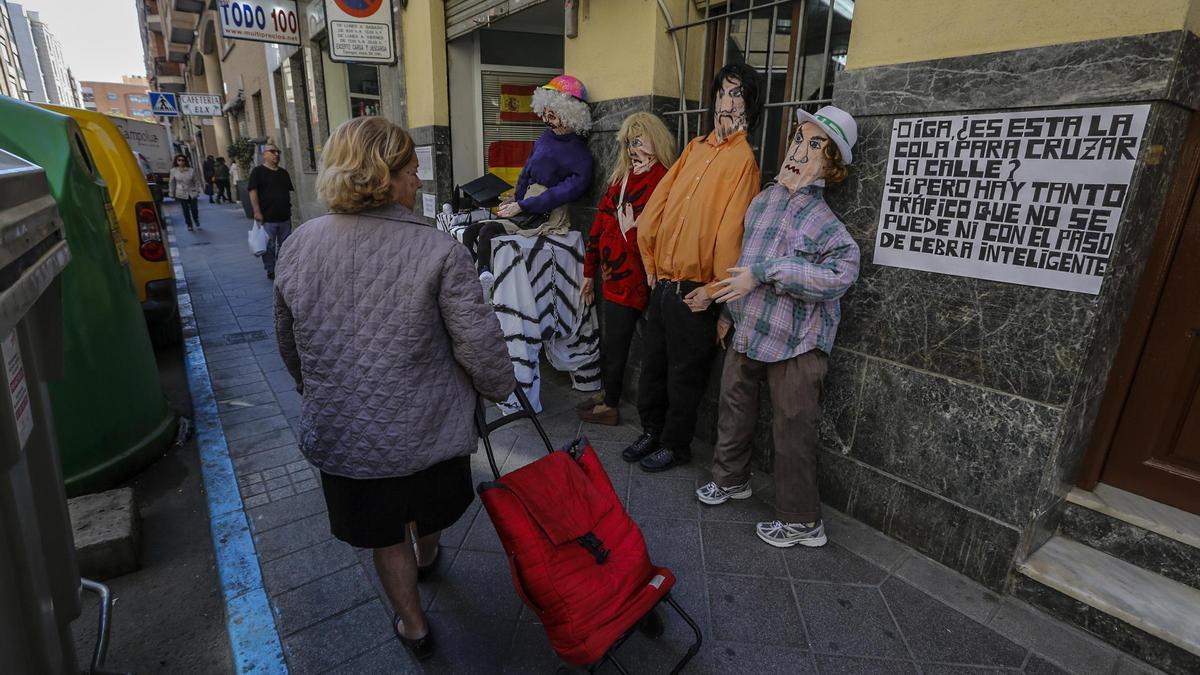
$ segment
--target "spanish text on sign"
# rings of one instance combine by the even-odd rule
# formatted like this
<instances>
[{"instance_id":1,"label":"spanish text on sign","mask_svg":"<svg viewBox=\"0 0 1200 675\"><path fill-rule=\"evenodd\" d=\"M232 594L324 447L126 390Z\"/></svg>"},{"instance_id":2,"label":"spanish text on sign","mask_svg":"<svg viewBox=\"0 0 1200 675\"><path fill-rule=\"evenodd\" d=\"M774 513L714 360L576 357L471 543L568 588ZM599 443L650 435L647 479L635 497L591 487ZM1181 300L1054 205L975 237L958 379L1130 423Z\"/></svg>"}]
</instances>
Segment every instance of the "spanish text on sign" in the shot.
<instances>
[{"instance_id":1,"label":"spanish text on sign","mask_svg":"<svg viewBox=\"0 0 1200 675\"><path fill-rule=\"evenodd\" d=\"M894 121L874 257L877 264L1098 294L1129 193L1129 185L1150 106L1118 107L904 119Z\"/></svg>"}]
</instances>

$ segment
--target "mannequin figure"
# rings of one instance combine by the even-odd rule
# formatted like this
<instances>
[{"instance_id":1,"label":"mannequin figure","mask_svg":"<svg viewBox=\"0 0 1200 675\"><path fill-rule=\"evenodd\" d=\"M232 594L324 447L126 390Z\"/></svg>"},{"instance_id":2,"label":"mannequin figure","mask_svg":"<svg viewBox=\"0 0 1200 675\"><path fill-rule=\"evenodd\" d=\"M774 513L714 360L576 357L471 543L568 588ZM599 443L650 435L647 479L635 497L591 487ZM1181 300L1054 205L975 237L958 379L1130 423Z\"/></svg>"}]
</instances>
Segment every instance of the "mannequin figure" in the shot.
<instances>
[{"instance_id":1,"label":"mannequin figure","mask_svg":"<svg viewBox=\"0 0 1200 675\"><path fill-rule=\"evenodd\" d=\"M672 136L660 119L651 113L639 112L626 117L617 135L618 146L624 150L618 156L606 193L599 203L586 251L582 299L585 304L592 304L595 294L593 286L597 270L601 273L604 302L600 308L604 318L601 341L602 377L603 391L584 400L577 409L580 419L596 424L615 425L620 423L619 406L630 345L637 323L646 307L650 295L638 243L637 221L650 197L675 160L676 150Z\"/></svg>"},{"instance_id":2,"label":"mannequin figure","mask_svg":"<svg viewBox=\"0 0 1200 675\"><path fill-rule=\"evenodd\" d=\"M643 434L621 453L625 461L638 462L645 472L662 472L690 460L699 403L705 389L716 346L714 338L719 309L711 302L717 281L726 277L740 255L745 210L759 189L760 175L746 134L756 126L762 107L756 70L744 64L728 64L717 73L712 88L713 132L692 140L655 190L639 220L638 241L651 291L645 316L643 356L638 405Z\"/></svg>"},{"instance_id":3,"label":"mannequin figure","mask_svg":"<svg viewBox=\"0 0 1200 675\"><path fill-rule=\"evenodd\" d=\"M747 210L741 256L713 296L716 302L728 306L734 332L723 366L717 442L714 447L713 480L697 490L697 499L710 506L751 496L749 461L758 408L760 380L767 379L773 410L774 467L776 520L756 524L758 538L775 547L822 546L828 541L821 521L817 477L819 398L840 317L839 299L859 276L859 247L823 199L824 185L845 180L858 130L852 116L830 105L811 114L798 109L791 144L784 157L776 182L760 192ZM730 326L723 320L717 329L723 341Z\"/></svg>"}]
</instances>

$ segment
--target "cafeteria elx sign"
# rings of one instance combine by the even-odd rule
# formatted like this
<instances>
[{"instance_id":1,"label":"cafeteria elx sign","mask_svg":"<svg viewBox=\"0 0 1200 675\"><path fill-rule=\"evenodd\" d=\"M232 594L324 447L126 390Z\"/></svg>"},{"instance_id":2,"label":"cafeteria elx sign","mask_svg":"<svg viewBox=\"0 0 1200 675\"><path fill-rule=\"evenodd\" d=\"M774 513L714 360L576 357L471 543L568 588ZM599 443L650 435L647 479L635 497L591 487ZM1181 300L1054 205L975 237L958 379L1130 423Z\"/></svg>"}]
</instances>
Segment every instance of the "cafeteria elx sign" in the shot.
<instances>
[{"instance_id":1,"label":"cafeteria elx sign","mask_svg":"<svg viewBox=\"0 0 1200 675\"><path fill-rule=\"evenodd\" d=\"M183 115L190 116L211 117L223 115L223 104L221 94L201 94L181 93L178 97L180 111Z\"/></svg>"},{"instance_id":2,"label":"cafeteria elx sign","mask_svg":"<svg viewBox=\"0 0 1200 675\"><path fill-rule=\"evenodd\" d=\"M330 59L337 62L380 64L395 64L393 7L391 0L324 0Z\"/></svg>"}]
</instances>

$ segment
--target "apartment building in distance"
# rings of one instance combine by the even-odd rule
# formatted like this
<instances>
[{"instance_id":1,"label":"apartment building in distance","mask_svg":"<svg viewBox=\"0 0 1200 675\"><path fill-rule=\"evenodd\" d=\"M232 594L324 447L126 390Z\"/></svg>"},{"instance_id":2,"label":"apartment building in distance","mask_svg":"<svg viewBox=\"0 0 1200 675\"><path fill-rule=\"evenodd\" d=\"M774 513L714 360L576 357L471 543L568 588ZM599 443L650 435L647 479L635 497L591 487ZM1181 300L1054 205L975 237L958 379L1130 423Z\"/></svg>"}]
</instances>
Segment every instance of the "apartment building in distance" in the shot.
<instances>
[{"instance_id":1,"label":"apartment building in distance","mask_svg":"<svg viewBox=\"0 0 1200 675\"><path fill-rule=\"evenodd\" d=\"M8 96L21 99L28 99L27 87L21 60L16 30L14 24L11 20L9 7L5 0L0 0L0 95Z\"/></svg>"},{"instance_id":2,"label":"apartment building in distance","mask_svg":"<svg viewBox=\"0 0 1200 675\"><path fill-rule=\"evenodd\" d=\"M107 114L118 114L130 117L152 117L148 94L149 84L145 77L137 76L123 76L120 83L111 82L81 81L79 85L82 107Z\"/></svg>"},{"instance_id":3,"label":"apartment building in distance","mask_svg":"<svg viewBox=\"0 0 1200 675\"><path fill-rule=\"evenodd\" d=\"M36 11L26 11L19 3L8 3L14 31L18 36L16 43L24 69L31 100L75 107L80 105L77 93L72 85L72 77L64 58L60 42ZM40 78L40 82L33 81Z\"/></svg>"}]
</instances>

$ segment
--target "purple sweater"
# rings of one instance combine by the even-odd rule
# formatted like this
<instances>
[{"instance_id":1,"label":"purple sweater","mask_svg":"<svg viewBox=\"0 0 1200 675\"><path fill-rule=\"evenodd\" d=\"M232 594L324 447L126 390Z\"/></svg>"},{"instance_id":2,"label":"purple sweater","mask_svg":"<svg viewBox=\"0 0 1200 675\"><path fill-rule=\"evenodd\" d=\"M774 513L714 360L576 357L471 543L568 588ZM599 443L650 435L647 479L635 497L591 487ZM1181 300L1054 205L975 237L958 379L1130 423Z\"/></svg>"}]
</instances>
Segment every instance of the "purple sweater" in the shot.
<instances>
[{"instance_id":1,"label":"purple sweater","mask_svg":"<svg viewBox=\"0 0 1200 675\"><path fill-rule=\"evenodd\" d=\"M590 186L593 173L593 160L584 138L575 133L559 136L547 129L535 143L533 151L523 167L515 189L518 204L524 212L547 213L557 207L573 201L583 196ZM537 196L525 199L528 186L535 183L545 186L546 190Z\"/></svg>"}]
</instances>

